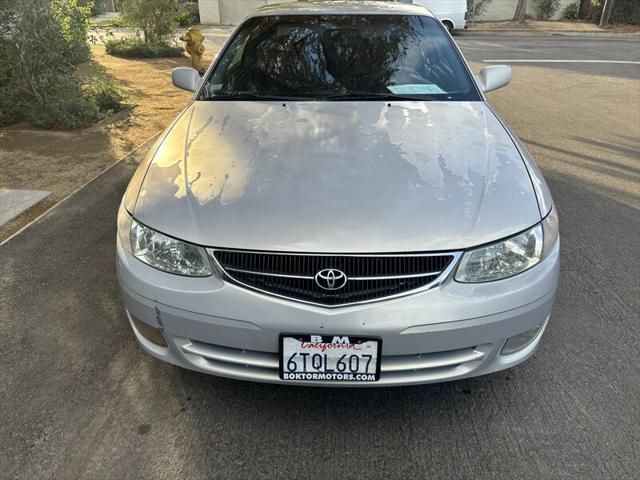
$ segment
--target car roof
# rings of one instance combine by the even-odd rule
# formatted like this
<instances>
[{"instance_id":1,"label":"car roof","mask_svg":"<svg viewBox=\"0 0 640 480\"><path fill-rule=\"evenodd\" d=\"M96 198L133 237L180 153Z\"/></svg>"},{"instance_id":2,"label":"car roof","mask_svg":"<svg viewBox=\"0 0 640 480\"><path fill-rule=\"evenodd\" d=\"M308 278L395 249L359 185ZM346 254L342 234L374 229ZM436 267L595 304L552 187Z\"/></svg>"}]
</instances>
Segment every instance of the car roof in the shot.
<instances>
[{"instance_id":1,"label":"car roof","mask_svg":"<svg viewBox=\"0 0 640 480\"><path fill-rule=\"evenodd\" d=\"M304 1L274 4L266 5L258 8L249 13L246 18L276 15L330 15L334 14L345 15L385 15L383 14L433 16L426 8L410 3L377 1L333 0L335 1Z\"/></svg>"}]
</instances>

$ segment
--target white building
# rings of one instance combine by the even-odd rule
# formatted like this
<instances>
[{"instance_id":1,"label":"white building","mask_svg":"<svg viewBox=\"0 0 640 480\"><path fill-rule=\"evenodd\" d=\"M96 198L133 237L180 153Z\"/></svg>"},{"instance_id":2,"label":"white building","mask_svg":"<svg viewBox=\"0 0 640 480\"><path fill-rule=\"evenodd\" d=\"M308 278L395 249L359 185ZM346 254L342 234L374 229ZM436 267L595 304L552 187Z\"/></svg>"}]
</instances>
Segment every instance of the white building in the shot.
<instances>
[{"instance_id":1,"label":"white building","mask_svg":"<svg viewBox=\"0 0 640 480\"><path fill-rule=\"evenodd\" d=\"M249 11L260 6L267 4L284 3L283 0L199 0L200 22L206 24L236 25Z\"/></svg>"},{"instance_id":2,"label":"white building","mask_svg":"<svg viewBox=\"0 0 640 480\"><path fill-rule=\"evenodd\" d=\"M262 5L269 4L283 3L284 0L199 0L199 6L201 23L208 24L235 25L251 10ZM510 20L513 16L517 2L517 0L493 0L488 6L485 13L478 20ZM562 11L566 5L579 1L577 0L560 0L560 7L557 12L555 18L560 18ZM528 5L528 12L534 15L533 0L529 0Z\"/></svg>"}]
</instances>

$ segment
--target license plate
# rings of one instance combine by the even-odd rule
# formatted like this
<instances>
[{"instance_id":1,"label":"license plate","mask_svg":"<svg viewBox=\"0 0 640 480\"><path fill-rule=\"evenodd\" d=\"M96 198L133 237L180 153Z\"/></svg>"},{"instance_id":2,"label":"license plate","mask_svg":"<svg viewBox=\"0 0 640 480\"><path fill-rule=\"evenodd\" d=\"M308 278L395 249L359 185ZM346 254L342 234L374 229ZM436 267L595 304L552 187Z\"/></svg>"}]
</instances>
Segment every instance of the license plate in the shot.
<instances>
[{"instance_id":1,"label":"license plate","mask_svg":"<svg viewBox=\"0 0 640 480\"><path fill-rule=\"evenodd\" d=\"M281 380L298 381L341 382L374 382L379 379L381 340L377 339L344 335L282 334L280 338L280 376Z\"/></svg>"}]
</instances>

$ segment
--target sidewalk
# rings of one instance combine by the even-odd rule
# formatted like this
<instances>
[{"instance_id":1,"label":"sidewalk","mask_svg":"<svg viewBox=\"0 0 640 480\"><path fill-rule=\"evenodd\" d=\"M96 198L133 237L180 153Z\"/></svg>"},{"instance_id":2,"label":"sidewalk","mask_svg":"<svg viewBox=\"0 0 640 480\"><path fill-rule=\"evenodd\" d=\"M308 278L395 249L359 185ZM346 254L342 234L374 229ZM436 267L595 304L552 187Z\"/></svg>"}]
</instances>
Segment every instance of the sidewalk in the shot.
<instances>
[{"instance_id":1,"label":"sidewalk","mask_svg":"<svg viewBox=\"0 0 640 480\"><path fill-rule=\"evenodd\" d=\"M467 23L468 29L455 31L457 35L568 35L626 36L640 35L640 27L636 26L618 25L612 25L606 29L599 28L596 24L588 22L560 21L544 21L528 20L522 24L511 21L495 21L477 22L472 26L470 21Z\"/></svg>"}]
</instances>

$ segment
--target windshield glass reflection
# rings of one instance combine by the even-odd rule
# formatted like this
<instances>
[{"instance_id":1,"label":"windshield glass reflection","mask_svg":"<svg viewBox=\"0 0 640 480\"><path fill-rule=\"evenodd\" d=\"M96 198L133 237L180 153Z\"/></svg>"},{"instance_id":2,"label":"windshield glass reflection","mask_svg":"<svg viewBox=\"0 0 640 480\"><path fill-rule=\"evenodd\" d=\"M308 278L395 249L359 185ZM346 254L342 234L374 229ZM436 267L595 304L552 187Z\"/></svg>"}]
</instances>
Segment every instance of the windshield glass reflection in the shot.
<instances>
[{"instance_id":1,"label":"windshield glass reflection","mask_svg":"<svg viewBox=\"0 0 640 480\"><path fill-rule=\"evenodd\" d=\"M410 98L425 100L479 100L478 95L457 52L437 21L430 17L398 15L332 15L314 16L293 15L252 18L243 25L223 53L211 76L207 79L201 100L250 99L304 98L338 100L359 99Z\"/></svg>"}]
</instances>

